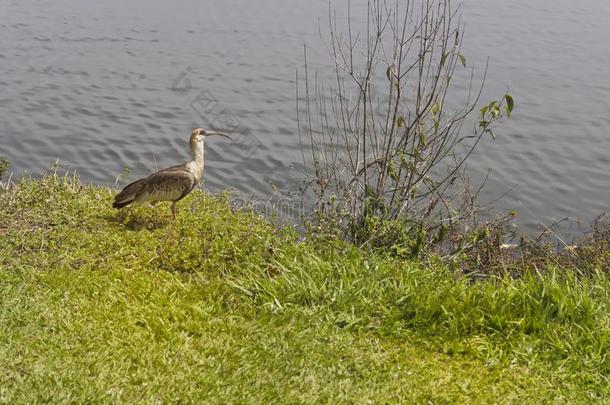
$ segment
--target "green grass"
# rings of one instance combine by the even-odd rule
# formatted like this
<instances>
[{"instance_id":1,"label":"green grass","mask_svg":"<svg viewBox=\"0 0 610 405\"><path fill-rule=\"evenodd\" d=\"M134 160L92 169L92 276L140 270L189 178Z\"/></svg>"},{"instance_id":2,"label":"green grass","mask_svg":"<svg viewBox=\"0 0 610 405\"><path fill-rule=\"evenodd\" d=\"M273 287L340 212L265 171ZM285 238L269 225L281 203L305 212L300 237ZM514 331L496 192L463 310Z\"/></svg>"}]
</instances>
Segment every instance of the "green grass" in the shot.
<instances>
[{"instance_id":1,"label":"green grass","mask_svg":"<svg viewBox=\"0 0 610 405\"><path fill-rule=\"evenodd\" d=\"M303 238L289 229L279 230L248 210L231 211L226 196L209 196L197 191L179 204L178 221L172 223L168 206L140 207L118 211L111 209L112 189L81 186L76 180L49 176L39 180L25 180L0 195L0 403L59 402L270 402L293 403L330 402L530 402L604 402L610 398L610 281L604 268L583 279L554 266L519 278L494 278L474 283L447 270L442 264L399 261L336 241Z\"/></svg>"}]
</instances>

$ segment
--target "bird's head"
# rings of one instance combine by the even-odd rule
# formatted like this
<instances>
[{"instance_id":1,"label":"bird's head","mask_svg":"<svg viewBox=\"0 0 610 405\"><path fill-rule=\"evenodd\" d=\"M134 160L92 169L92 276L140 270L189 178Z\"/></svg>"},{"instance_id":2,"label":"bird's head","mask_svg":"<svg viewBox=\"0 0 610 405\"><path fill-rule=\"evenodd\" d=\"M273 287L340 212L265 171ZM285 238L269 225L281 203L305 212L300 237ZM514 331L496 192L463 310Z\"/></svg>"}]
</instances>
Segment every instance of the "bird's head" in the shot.
<instances>
[{"instance_id":1,"label":"bird's head","mask_svg":"<svg viewBox=\"0 0 610 405\"><path fill-rule=\"evenodd\" d=\"M191 149L197 148L197 144L202 143L206 137L214 135L222 136L227 138L231 140L231 139L227 134L220 132L216 131L206 130L202 128L197 128L192 131L190 138L190 142Z\"/></svg>"},{"instance_id":2,"label":"bird's head","mask_svg":"<svg viewBox=\"0 0 610 405\"><path fill-rule=\"evenodd\" d=\"M202 128L197 128L192 131L191 136L191 142L200 142L204 141L206 137L214 135L222 136L231 139L228 135L222 132L207 130L206 130Z\"/></svg>"}]
</instances>

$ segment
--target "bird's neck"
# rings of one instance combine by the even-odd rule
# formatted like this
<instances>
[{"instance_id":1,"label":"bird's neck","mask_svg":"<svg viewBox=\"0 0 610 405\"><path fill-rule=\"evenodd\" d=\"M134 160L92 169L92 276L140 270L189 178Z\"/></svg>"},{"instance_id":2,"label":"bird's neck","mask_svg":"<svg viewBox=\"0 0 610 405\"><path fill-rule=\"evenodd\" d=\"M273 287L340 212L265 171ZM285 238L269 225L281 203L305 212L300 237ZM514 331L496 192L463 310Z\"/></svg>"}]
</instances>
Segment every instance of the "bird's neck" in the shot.
<instances>
[{"instance_id":1,"label":"bird's neck","mask_svg":"<svg viewBox=\"0 0 610 405\"><path fill-rule=\"evenodd\" d=\"M191 153L192 159L191 166L193 170L195 177L199 180L202 178L204 166L204 142L197 142L191 149Z\"/></svg>"}]
</instances>

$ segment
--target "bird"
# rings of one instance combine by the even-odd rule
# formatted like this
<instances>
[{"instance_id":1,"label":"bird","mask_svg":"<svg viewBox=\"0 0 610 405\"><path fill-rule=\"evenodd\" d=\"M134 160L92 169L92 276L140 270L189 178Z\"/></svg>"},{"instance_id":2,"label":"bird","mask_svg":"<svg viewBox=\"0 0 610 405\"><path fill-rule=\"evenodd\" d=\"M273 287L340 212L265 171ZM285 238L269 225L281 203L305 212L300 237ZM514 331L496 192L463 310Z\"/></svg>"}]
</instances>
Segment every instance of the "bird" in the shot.
<instances>
[{"instance_id":1,"label":"bird","mask_svg":"<svg viewBox=\"0 0 610 405\"><path fill-rule=\"evenodd\" d=\"M202 179L204 168L204 141L209 136L222 136L231 140L230 136L222 132L206 130L202 128L195 128L190 135L189 144L192 160L182 164L163 169L129 184L119 193L114 197L113 208L120 209L134 202L150 202L154 204L161 201L172 201L171 210L173 219L176 220L176 203L188 195Z\"/></svg>"}]
</instances>

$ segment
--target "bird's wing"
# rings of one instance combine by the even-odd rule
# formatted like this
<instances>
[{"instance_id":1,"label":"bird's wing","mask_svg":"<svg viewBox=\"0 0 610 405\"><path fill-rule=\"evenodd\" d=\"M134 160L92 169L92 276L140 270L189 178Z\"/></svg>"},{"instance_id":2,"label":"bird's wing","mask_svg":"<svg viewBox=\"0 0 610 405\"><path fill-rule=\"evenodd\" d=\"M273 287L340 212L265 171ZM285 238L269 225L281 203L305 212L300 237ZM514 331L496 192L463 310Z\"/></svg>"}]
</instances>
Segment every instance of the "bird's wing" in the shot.
<instances>
[{"instance_id":1,"label":"bird's wing","mask_svg":"<svg viewBox=\"0 0 610 405\"><path fill-rule=\"evenodd\" d=\"M158 171L145 178L136 181L128 185L115 197L113 206L119 208L128 204L134 201L176 201L183 198L192 191L196 184L195 176L191 172L186 169L185 165L178 165Z\"/></svg>"},{"instance_id":2,"label":"bird's wing","mask_svg":"<svg viewBox=\"0 0 610 405\"><path fill-rule=\"evenodd\" d=\"M183 198L192 191L196 184L195 176L183 166L175 166L152 174L143 180L141 187L136 196L136 200L144 201L149 200L167 200L176 201Z\"/></svg>"}]
</instances>

